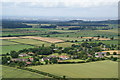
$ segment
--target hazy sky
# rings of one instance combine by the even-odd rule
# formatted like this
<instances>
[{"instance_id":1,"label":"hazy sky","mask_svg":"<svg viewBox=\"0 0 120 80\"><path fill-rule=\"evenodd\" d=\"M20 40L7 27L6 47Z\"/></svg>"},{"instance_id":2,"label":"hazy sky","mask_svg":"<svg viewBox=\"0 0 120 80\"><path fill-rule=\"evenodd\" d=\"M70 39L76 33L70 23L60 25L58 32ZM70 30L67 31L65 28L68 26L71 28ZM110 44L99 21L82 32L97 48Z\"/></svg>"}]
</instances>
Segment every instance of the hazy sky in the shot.
<instances>
[{"instance_id":1,"label":"hazy sky","mask_svg":"<svg viewBox=\"0 0 120 80\"><path fill-rule=\"evenodd\" d=\"M2 15L5 16L34 16L32 17L37 16L54 16L61 17L59 16L74 17L108 17L113 18L118 16L118 1L120 0L17 0L19 1L15 0L2 0Z\"/></svg>"}]
</instances>

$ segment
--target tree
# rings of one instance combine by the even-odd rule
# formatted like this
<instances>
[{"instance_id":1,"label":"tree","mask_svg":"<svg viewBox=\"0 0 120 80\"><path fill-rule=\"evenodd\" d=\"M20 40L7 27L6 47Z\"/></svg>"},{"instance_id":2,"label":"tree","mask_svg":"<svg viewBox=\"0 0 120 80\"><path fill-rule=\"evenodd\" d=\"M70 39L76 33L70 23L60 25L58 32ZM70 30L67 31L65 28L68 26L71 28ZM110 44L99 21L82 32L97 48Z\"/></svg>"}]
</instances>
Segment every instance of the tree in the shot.
<instances>
[{"instance_id":1,"label":"tree","mask_svg":"<svg viewBox=\"0 0 120 80\"><path fill-rule=\"evenodd\" d=\"M7 57L2 57L2 64L6 64L7 62Z\"/></svg>"},{"instance_id":2,"label":"tree","mask_svg":"<svg viewBox=\"0 0 120 80\"><path fill-rule=\"evenodd\" d=\"M58 58L51 58L51 61L53 64L58 62L57 59Z\"/></svg>"},{"instance_id":3,"label":"tree","mask_svg":"<svg viewBox=\"0 0 120 80\"><path fill-rule=\"evenodd\" d=\"M46 46L44 45L46 44L42 44L42 47Z\"/></svg>"},{"instance_id":4,"label":"tree","mask_svg":"<svg viewBox=\"0 0 120 80\"><path fill-rule=\"evenodd\" d=\"M48 37L50 37L50 35L45 36Z\"/></svg>"},{"instance_id":5,"label":"tree","mask_svg":"<svg viewBox=\"0 0 120 80\"><path fill-rule=\"evenodd\" d=\"M117 53L115 52L113 52L113 55L117 55Z\"/></svg>"},{"instance_id":6,"label":"tree","mask_svg":"<svg viewBox=\"0 0 120 80\"><path fill-rule=\"evenodd\" d=\"M112 60L113 61L117 61L117 57L113 57Z\"/></svg>"},{"instance_id":7,"label":"tree","mask_svg":"<svg viewBox=\"0 0 120 80\"><path fill-rule=\"evenodd\" d=\"M109 56L110 54L110 52L107 52L106 55Z\"/></svg>"},{"instance_id":8,"label":"tree","mask_svg":"<svg viewBox=\"0 0 120 80\"><path fill-rule=\"evenodd\" d=\"M69 37L69 35L66 36Z\"/></svg>"},{"instance_id":9,"label":"tree","mask_svg":"<svg viewBox=\"0 0 120 80\"><path fill-rule=\"evenodd\" d=\"M12 58L18 58L18 54L19 55L16 51L11 51L10 54Z\"/></svg>"},{"instance_id":10,"label":"tree","mask_svg":"<svg viewBox=\"0 0 120 80\"><path fill-rule=\"evenodd\" d=\"M47 64L48 64L49 61L48 60L44 60L46 65Z\"/></svg>"},{"instance_id":11,"label":"tree","mask_svg":"<svg viewBox=\"0 0 120 80\"><path fill-rule=\"evenodd\" d=\"M109 38L112 40L115 38L113 37Z\"/></svg>"}]
</instances>

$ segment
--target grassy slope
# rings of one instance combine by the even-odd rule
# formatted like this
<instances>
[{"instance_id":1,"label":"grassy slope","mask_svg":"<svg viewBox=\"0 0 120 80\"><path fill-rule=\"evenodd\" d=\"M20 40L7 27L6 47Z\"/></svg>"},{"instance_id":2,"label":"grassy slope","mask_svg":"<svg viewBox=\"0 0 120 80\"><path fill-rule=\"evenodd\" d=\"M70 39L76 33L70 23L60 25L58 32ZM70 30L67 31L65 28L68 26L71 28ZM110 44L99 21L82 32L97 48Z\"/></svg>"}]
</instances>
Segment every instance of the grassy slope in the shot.
<instances>
[{"instance_id":1,"label":"grassy slope","mask_svg":"<svg viewBox=\"0 0 120 80\"><path fill-rule=\"evenodd\" d=\"M45 76L35 73L28 71L23 70L10 67L6 66L2 66L2 77L5 78L45 78Z\"/></svg>"},{"instance_id":2,"label":"grassy slope","mask_svg":"<svg viewBox=\"0 0 120 80\"><path fill-rule=\"evenodd\" d=\"M2 52L0 54L4 54L13 50L17 51L25 48L33 48L35 46L26 45L20 44L16 44L18 45L12 45L6 46L2 46Z\"/></svg>"},{"instance_id":3,"label":"grassy slope","mask_svg":"<svg viewBox=\"0 0 120 80\"><path fill-rule=\"evenodd\" d=\"M118 66L117 62L107 61L101 61L97 62L86 63L80 64L58 64L50 65L36 66L28 67L31 68L36 69L42 71L50 73L61 76L66 75L64 76L75 78L116 78L118 77L117 73L118 75Z\"/></svg>"},{"instance_id":4,"label":"grassy slope","mask_svg":"<svg viewBox=\"0 0 120 80\"><path fill-rule=\"evenodd\" d=\"M49 43L37 40L31 39L12 39L9 41L14 41L20 43L28 44L40 46L43 44L46 46L49 46L51 44Z\"/></svg>"},{"instance_id":5,"label":"grassy slope","mask_svg":"<svg viewBox=\"0 0 120 80\"><path fill-rule=\"evenodd\" d=\"M19 43L11 42L6 40L2 40L2 44L0 45L12 45L17 44Z\"/></svg>"}]
</instances>

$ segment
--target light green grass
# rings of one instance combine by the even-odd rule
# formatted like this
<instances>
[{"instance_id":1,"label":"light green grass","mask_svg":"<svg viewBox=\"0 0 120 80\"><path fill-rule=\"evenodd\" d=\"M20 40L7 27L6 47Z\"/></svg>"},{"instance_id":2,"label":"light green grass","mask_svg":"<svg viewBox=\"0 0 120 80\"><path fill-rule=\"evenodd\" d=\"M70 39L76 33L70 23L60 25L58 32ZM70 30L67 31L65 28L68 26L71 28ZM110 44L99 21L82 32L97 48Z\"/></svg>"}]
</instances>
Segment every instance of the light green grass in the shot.
<instances>
[{"instance_id":1,"label":"light green grass","mask_svg":"<svg viewBox=\"0 0 120 80\"><path fill-rule=\"evenodd\" d=\"M56 38L64 40L67 41L65 40L73 41L77 40L78 41L87 40L85 39L73 37L58 37Z\"/></svg>"},{"instance_id":2,"label":"light green grass","mask_svg":"<svg viewBox=\"0 0 120 80\"><path fill-rule=\"evenodd\" d=\"M11 42L6 40L2 40L2 44L0 45L12 45L17 44L19 43Z\"/></svg>"},{"instance_id":3,"label":"light green grass","mask_svg":"<svg viewBox=\"0 0 120 80\"><path fill-rule=\"evenodd\" d=\"M118 76L118 64L117 62L109 61L99 61L97 62L84 63L76 64L56 64L50 65L34 66L28 68L30 68L46 72L56 75L62 76L65 75L66 77L75 78L117 78Z\"/></svg>"},{"instance_id":4,"label":"light green grass","mask_svg":"<svg viewBox=\"0 0 120 80\"><path fill-rule=\"evenodd\" d=\"M85 60L77 59L72 59L70 60L63 60L63 62L78 62L83 61Z\"/></svg>"},{"instance_id":5,"label":"light green grass","mask_svg":"<svg viewBox=\"0 0 120 80\"><path fill-rule=\"evenodd\" d=\"M93 41L91 42L96 42L97 43L101 42L105 44L118 44L118 40L109 40L107 41Z\"/></svg>"},{"instance_id":6,"label":"light green grass","mask_svg":"<svg viewBox=\"0 0 120 80\"><path fill-rule=\"evenodd\" d=\"M46 77L42 75L28 71L14 68L13 67L3 66L2 67L2 77L5 78L49 78L47 77Z\"/></svg>"},{"instance_id":7,"label":"light green grass","mask_svg":"<svg viewBox=\"0 0 120 80\"><path fill-rule=\"evenodd\" d=\"M20 43L29 44L38 46L42 46L43 43L45 46L50 46L50 43L45 42L37 40L31 39L13 39L9 40L12 41Z\"/></svg>"},{"instance_id":8,"label":"light green grass","mask_svg":"<svg viewBox=\"0 0 120 80\"><path fill-rule=\"evenodd\" d=\"M18 45L12 45L6 46L2 46L2 52L0 54L4 54L8 53L13 50L17 51L20 50L24 49L25 48L33 48L35 46L26 45L20 44L16 44Z\"/></svg>"},{"instance_id":9,"label":"light green grass","mask_svg":"<svg viewBox=\"0 0 120 80\"><path fill-rule=\"evenodd\" d=\"M57 48L58 47L71 47L72 44L77 44L77 43L65 42L63 43L57 43L55 44Z\"/></svg>"}]
</instances>

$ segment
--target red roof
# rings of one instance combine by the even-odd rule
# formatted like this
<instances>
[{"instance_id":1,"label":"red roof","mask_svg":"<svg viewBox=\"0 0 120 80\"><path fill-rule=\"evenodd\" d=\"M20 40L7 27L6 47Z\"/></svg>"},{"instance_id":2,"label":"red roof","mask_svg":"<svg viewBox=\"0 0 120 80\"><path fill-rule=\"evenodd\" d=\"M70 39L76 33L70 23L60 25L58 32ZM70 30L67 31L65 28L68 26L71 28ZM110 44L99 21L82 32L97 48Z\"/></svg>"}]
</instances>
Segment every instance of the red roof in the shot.
<instances>
[{"instance_id":1,"label":"red roof","mask_svg":"<svg viewBox=\"0 0 120 80\"><path fill-rule=\"evenodd\" d=\"M58 56L61 58L68 58L68 56Z\"/></svg>"},{"instance_id":2,"label":"red roof","mask_svg":"<svg viewBox=\"0 0 120 80\"><path fill-rule=\"evenodd\" d=\"M26 62L26 64L31 64L33 62Z\"/></svg>"}]
</instances>

